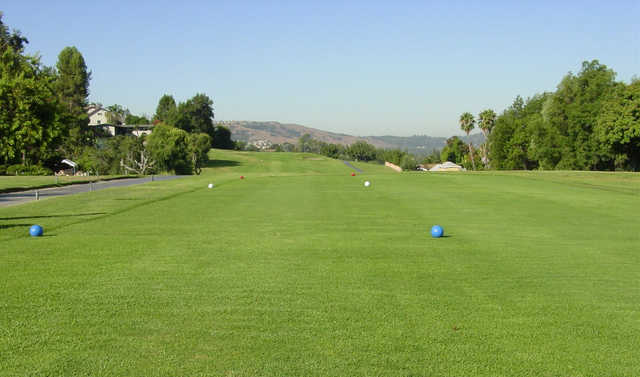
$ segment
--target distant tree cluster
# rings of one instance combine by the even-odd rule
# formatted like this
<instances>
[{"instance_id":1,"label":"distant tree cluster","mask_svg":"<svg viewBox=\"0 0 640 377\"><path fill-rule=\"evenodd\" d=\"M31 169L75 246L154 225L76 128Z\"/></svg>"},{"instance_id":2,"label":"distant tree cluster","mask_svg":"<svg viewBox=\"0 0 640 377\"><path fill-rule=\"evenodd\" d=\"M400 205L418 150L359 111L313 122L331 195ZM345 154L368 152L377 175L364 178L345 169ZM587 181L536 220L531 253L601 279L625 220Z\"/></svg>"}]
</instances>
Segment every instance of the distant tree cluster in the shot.
<instances>
[{"instance_id":1,"label":"distant tree cluster","mask_svg":"<svg viewBox=\"0 0 640 377\"><path fill-rule=\"evenodd\" d=\"M525 100L518 96L510 107L498 116L488 140L491 169L625 170L640 171L640 80L635 79L629 84L615 81L615 72L596 60L582 63L581 71L576 74L569 73L562 79L555 92L537 94Z\"/></svg>"},{"instance_id":2,"label":"distant tree cluster","mask_svg":"<svg viewBox=\"0 0 640 377\"><path fill-rule=\"evenodd\" d=\"M397 149L390 149L376 148L375 146L364 141L358 141L350 145L346 145L329 143L313 139L310 134L305 134L298 139L297 144L285 143L273 145L272 151L281 152L302 152L319 154L330 158L355 161L372 162L384 163L386 161L396 164L407 170L415 170L417 163L414 156L408 152ZM239 146L245 150L252 150L239 143Z\"/></svg>"}]
</instances>

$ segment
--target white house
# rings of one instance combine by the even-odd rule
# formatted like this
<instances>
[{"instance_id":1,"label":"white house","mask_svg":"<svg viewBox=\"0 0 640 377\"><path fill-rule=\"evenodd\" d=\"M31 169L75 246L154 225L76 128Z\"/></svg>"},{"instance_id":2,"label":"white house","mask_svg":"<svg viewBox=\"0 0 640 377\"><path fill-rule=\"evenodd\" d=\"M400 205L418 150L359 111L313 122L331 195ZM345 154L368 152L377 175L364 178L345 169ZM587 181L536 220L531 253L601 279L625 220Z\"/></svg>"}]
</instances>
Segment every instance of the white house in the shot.
<instances>
[{"instance_id":1,"label":"white house","mask_svg":"<svg viewBox=\"0 0 640 377\"><path fill-rule=\"evenodd\" d=\"M87 107L87 113L89 117L89 126L92 127L101 128L112 136L115 136L116 134L115 126L109 123L108 116L109 111L96 104L92 104Z\"/></svg>"},{"instance_id":2,"label":"white house","mask_svg":"<svg viewBox=\"0 0 640 377\"><path fill-rule=\"evenodd\" d=\"M152 132L153 124L141 125L127 125L123 123L124 119L116 124L112 124L109 120L109 111L98 105L92 104L87 107L87 113L89 117L89 126L101 129L112 136L130 134L138 137L144 134L149 134Z\"/></svg>"}]
</instances>

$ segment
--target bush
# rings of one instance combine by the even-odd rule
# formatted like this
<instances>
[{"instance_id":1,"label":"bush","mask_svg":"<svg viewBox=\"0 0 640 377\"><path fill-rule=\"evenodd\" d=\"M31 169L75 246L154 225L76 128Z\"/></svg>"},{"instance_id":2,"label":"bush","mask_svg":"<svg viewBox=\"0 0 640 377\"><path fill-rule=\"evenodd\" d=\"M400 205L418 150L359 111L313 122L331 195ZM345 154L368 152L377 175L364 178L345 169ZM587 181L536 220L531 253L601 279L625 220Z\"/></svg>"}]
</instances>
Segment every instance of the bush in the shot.
<instances>
[{"instance_id":1,"label":"bush","mask_svg":"<svg viewBox=\"0 0 640 377\"><path fill-rule=\"evenodd\" d=\"M204 133L198 134L190 134L188 138L188 147L193 169L196 174L201 174L201 168L208 159L208 152L211 148L211 141L210 136Z\"/></svg>"},{"instance_id":2,"label":"bush","mask_svg":"<svg viewBox=\"0 0 640 377\"><path fill-rule=\"evenodd\" d=\"M353 160L360 161L370 161L376 159L376 155L377 151L375 146L363 141L358 141L346 147L346 152Z\"/></svg>"},{"instance_id":3,"label":"bush","mask_svg":"<svg viewBox=\"0 0 640 377\"><path fill-rule=\"evenodd\" d=\"M103 161L100 157L99 151L93 147L85 147L81 154L77 160L79 170L82 170L91 174L105 173L109 171L109 165Z\"/></svg>"},{"instance_id":4,"label":"bush","mask_svg":"<svg viewBox=\"0 0 640 377\"><path fill-rule=\"evenodd\" d=\"M154 128L154 132L147 137L147 147L152 157L157 163L157 168L163 171L173 171L177 174L192 174L193 167L189 153L189 146L188 142L189 134L182 129L160 124Z\"/></svg>"},{"instance_id":5,"label":"bush","mask_svg":"<svg viewBox=\"0 0 640 377\"><path fill-rule=\"evenodd\" d=\"M173 170L175 174L180 175L189 175L193 174L193 167L190 161L180 160L176 161L174 161L173 166Z\"/></svg>"},{"instance_id":6,"label":"bush","mask_svg":"<svg viewBox=\"0 0 640 377\"><path fill-rule=\"evenodd\" d=\"M408 154L404 156L403 156L401 160L400 167L404 170L416 170L417 164L413 156Z\"/></svg>"},{"instance_id":7,"label":"bush","mask_svg":"<svg viewBox=\"0 0 640 377\"><path fill-rule=\"evenodd\" d=\"M0 175L6 175L6 173L7 165L0 165Z\"/></svg>"},{"instance_id":8,"label":"bush","mask_svg":"<svg viewBox=\"0 0 640 377\"><path fill-rule=\"evenodd\" d=\"M54 173L50 169L38 165L34 165L28 166L20 164L14 164L16 165L11 165L6 168L6 175L19 175L42 176L51 175Z\"/></svg>"}]
</instances>

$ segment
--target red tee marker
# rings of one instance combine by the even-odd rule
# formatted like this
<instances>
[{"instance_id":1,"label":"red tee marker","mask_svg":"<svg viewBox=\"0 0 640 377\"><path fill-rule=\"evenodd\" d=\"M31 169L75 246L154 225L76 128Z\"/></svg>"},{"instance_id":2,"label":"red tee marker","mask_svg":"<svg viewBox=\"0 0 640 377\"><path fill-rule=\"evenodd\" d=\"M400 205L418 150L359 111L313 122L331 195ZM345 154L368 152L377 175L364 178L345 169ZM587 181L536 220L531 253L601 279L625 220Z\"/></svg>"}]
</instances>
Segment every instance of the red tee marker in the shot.
<instances>
[{"instance_id":1,"label":"red tee marker","mask_svg":"<svg viewBox=\"0 0 640 377\"><path fill-rule=\"evenodd\" d=\"M356 175L353 171L351 174L351 176L355 176Z\"/></svg>"},{"instance_id":2,"label":"red tee marker","mask_svg":"<svg viewBox=\"0 0 640 377\"><path fill-rule=\"evenodd\" d=\"M244 179L244 176L240 176L240 179Z\"/></svg>"}]
</instances>

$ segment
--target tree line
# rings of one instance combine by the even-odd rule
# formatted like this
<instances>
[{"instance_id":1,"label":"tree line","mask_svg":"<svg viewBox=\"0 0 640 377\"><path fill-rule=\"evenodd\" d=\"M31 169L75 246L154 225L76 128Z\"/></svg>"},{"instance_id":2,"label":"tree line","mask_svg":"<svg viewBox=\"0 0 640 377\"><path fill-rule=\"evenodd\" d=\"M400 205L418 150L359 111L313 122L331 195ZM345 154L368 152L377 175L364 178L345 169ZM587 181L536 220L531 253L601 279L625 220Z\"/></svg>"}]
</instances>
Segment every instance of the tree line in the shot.
<instances>
[{"instance_id":1,"label":"tree line","mask_svg":"<svg viewBox=\"0 0 640 377\"><path fill-rule=\"evenodd\" d=\"M20 32L5 25L0 11L0 174L48 174L63 167L60 163L65 158L78 162L80 169L98 174L117 174L128 173L145 174L169 171L181 174L198 173L207 159L207 152L213 146L220 148L234 148L230 131L224 127L213 125L213 102L206 94L197 94L186 102L177 104L171 96L166 95L161 98L153 118L154 130L149 136L124 136L108 137L96 127L90 127L87 111L91 74L80 51L74 47L65 47L60 53L55 67L48 67L42 64L39 56L27 55L24 50L28 40ZM107 106L109 123L136 125L151 123L147 117L134 115L121 105Z\"/></svg>"},{"instance_id":2,"label":"tree line","mask_svg":"<svg viewBox=\"0 0 640 377\"><path fill-rule=\"evenodd\" d=\"M299 138L295 144L287 142L280 144L276 144L272 145L271 150L277 152L290 152L313 153L336 159L356 161L384 163L386 161L396 164L406 170L415 170L418 165L414 156L406 151L398 149L390 149L378 148L371 144L361 140L349 145L330 143L314 139L310 134L304 134ZM259 149L238 141L235 146L239 149L254 151L258 151Z\"/></svg>"},{"instance_id":3,"label":"tree line","mask_svg":"<svg viewBox=\"0 0 640 377\"><path fill-rule=\"evenodd\" d=\"M558 85L556 91L536 94L524 100L521 96L517 96L510 107L497 117L491 111L480 113L477 123L487 138L486 142L477 154L473 145L465 145L453 140L444 148L468 167L477 168L472 165L480 160L484 168L516 170L540 169L545 170L617 170L640 171L640 80L634 79L628 84L615 80L616 73L598 60L584 61L578 74L568 73ZM468 135L476 123L471 113L463 113L460 118L460 126Z\"/></svg>"}]
</instances>

